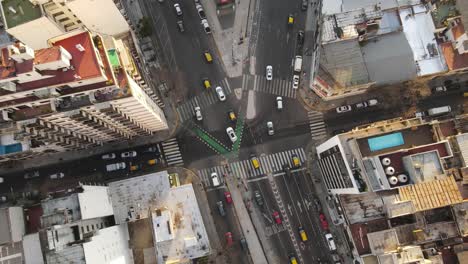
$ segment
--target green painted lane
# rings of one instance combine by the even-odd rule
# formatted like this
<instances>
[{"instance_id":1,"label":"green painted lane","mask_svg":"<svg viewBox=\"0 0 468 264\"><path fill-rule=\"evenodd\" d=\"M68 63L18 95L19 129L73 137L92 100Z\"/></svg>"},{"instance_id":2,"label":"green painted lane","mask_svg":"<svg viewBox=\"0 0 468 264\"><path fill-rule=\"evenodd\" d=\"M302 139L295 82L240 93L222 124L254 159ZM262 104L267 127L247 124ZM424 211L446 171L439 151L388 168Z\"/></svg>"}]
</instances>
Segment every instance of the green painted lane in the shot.
<instances>
[{"instance_id":1,"label":"green painted lane","mask_svg":"<svg viewBox=\"0 0 468 264\"><path fill-rule=\"evenodd\" d=\"M244 126L244 119L240 117L239 117L236 124L235 132L238 139L233 145L231 152L237 153L239 151L242 139L243 132Z\"/></svg>"},{"instance_id":2,"label":"green painted lane","mask_svg":"<svg viewBox=\"0 0 468 264\"><path fill-rule=\"evenodd\" d=\"M218 153L221 154L228 154L230 151L218 142L217 140L207 133L198 128L194 128L194 131L198 137L204 141L214 150Z\"/></svg>"}]
</instances>

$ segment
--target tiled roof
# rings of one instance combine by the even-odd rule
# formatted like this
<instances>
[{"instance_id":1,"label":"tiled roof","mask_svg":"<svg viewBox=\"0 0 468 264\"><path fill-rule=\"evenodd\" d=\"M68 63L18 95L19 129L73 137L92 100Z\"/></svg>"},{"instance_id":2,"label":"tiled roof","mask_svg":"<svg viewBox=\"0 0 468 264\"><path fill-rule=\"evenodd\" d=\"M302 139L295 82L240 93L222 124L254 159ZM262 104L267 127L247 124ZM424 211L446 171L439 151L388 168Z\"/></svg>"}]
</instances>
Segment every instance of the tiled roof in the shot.
<instances>
[{"instance_id":1,"label":"tiled roof","mask_svg":"<svg viewBox=\"0 0 468 264\"><path fill-rule=\"evenodd\" d=\"M35 52L34 64L41 64L50 62L54 62L60 60L61 56L60 46L55 46L53 47L37 50Z\"/></svg>"},{"instance_id":2,"label":"tiled roof","mask_svg":"<svg viewBox=\"0 0 468 264\"><path fill-rule=\"evenodd\" d=\"M449 70L454 70L468 67L468 53L463 54L459 54L453 47L451 42L445 42L447 43L442 43L440 46L444 55Z\"/></svg>"}]
</instances>

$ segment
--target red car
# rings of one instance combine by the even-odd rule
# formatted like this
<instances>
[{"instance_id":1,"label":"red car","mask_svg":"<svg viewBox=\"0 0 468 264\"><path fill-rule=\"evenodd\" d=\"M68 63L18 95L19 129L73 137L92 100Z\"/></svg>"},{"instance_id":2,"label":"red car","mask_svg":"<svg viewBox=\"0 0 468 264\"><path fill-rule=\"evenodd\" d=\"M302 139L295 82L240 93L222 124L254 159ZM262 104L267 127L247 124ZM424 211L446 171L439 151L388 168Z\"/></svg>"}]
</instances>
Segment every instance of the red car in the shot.
<instances>
[{"instance_id":1,"label":"red car","mask_svg":"<svg viewBox=\"0 0 468 264\"><path fill-rule=\"evenodd\" d=\"M282 222L281 217L280 219L280 215L278 211L274 211L272 215L273 217L273 218L277 224L281 224Z\"/></svg>"},{"instance_id":2,"label":"red car","mask_svg":"<svg viewBox=\"0 0 468 264\"><path fill-rule=\"evenodd\" d=\"M324 230L328 230L329 229L329 225L324 214L322 212L319 216L322 227Z\"/></svg>"},{"instance_id":3,"label":"red car","mask_svg":"<svg viewBox=\"0 0 468 264\"><path fill-rule=\"evenodd\" d=\"M226 242L227 246L231 246L233 242L232 233L230 232L226 232L228 233L225 233Z\"/></svg>"},{"instance_id":4,"label":"red car","mask_svg":"<svg viewBox=\"0 0 468 264\"><path fill-rule=\"evenodd\" d=\"M230 192L225 192L224 195L227 203L230 204L232 203L232 199L231 194Z\"/></svg>"}]
</instances>

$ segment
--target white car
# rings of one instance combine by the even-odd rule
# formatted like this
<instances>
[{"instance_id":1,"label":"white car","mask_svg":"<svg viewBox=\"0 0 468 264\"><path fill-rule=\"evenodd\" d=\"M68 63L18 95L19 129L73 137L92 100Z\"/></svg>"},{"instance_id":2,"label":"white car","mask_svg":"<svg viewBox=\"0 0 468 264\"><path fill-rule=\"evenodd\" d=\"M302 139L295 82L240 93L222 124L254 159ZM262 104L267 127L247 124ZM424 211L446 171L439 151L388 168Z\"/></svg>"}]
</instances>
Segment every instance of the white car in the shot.
<instances>
[{"instance_id":1,"label":"white car","mask_svg":"<svg viewBox=\"0 0 468 264\"><path fill-rule=\"evenodd\" d=\"M271 65L267 65L269 66L266 66L266 79L270 81L273 79L273 67Z\"/></svg>"},{"instance_id":2,"label":"white car","mask_svg":"<svg viewBox=\"0 0 468 264\"><path fill-rule=\"evenodd\" d=\"M209 25L207 19L202 19L201 22L202 25L206 34L211 34L211 30Z\"/></svg>"},{"instance_id":3,"label":"white car","mask_svg":"<svg viewBox=\"0 0 468 264\"><path fill-rule=\"evenodd\" d=\"M220 181L218 176L216 172L213 172L211 175L211 179L213 187L216 187L220 185Z\"/></svg>"},{"instance_id":4,"label":"white car","mask_svg":"<svg viewBox=\"0 0 468 264\"><path fill-rule=\"evenodd\" d=\"M174 4L174 8L176 12L177 16L182 16L183 12L182 14L182 10L181 7L179 3L175 3L177 4Z\"/></svg>"},{"instance_id":5,"label":"white car","mask_svg":"<svg viewBox=\"0 0 468 264\"><path fill-rule=\"evenodd\" d=\"M116 154L114 153L108 153L110 154L106 154L102 155L102 159L105 160L109 160L114 159L116 158Z\"/></svg>"},{"instance_id":6,"label":"white car","mask_svg":"<svg viewBox=\"0 0 468 264\"><path fill-rule=\"evenodd\" d=\"M218 86L215 90L217 94L220 101L224 101L226 100L226 96L225 95L222 87Z\"/></svg>"},{"instance_id":7,"label":"white car","mask_svg":"<svg viewBox=\"0 0 468 264\"><path fill-rule=\"evenodd\" d=\"M331 251L335 251L336 250L336 246L332 235L329 233L325 235L325 237L327 241L329 247Z\"/></svg>"},{"instance_id":8,"label":"white car","mask_svg":"<svg viewBox=\"0 0 468 264\"><path fill-rule=\"evenodd\" d=\"M352 109L350 105L344 105L346 106L341 106L336 108L336 112L339 113L343 113L351 111Z\"/></svg>"},{"instance_id":9,"label":"white car","mask_svg":"<svg viewBox=\"0 0 468 264\"><path fill-rule=\"evenodd\" d=\"M198 106L194 108L195 112L195 115L197 120L200 121L203 119L201 112L201 108Z\"/></svg>"},{"instance_id":10,"label":"white car","mask_svg":"<svg viewBox=\"0 0 468 264\"><path fill-rule=\"evenodd\" d=\"M201 4L196 4L196 8L199 15L200 19L206 19L206 15L203 8Z\"/></svg>"},{"instance_id":11,"label":"white car","mask_svg":"<svg viewBox=\"0 0 468 264\"><path fill-rule=\"evenodd\" d=\"M127 151L129 152L125 152L121 153L121 157L124 158L132 158L137 156L137 152L135 151Z\"/></svg>"},{"instance_id":12,"label":"white car","mask_svg":"<svg viewBox=\"0 0 468 264\"><path fill-rule=\"evenodd\" d=\"M57 173L50 175L50 179L60 179L64 177L64 173L60 172L58 173Z\"/></svg>"},{"instance_id":13,"label":"white car","mask_svg":"<svg viewBox=\"0 0 468 264\"><path fill-rule=\"evenodd\" d=\"M283 108L283 102L282 97L277 97L276 100L277 109L280 110L284 109Z\"/></svg>"},{"instance_id":14,"label":"white car","mask_svg":"<svg viewBox=\"0 0 468 264\"><path fill-rule=\"evenodd\" d=\"M267 123L268 135L273 136L271 135L275 135L274 134L273 122L272 121L268 121Z\"/></svg>"},{"instance_id":15,"label":"white car","mask_svg":"<svg viewBox=\"0 0 468 264\"><path fill-rule=\"evenodd\" d=\"M299 85L300 78L299 75L293 75L293 89L298 89Z\"/></svg>"},{"instance_id":16,"label":"white car","mask_svg":"<svg viewBox=\"0 0 468 264\"><path fill-rule=\"evenodd\" d=\"M226 130L226 132L228 135L230 139L233 143L237 141L238 138L237 137L233 128L232 127L228 127Z\"/></svg>"}]
</instances>

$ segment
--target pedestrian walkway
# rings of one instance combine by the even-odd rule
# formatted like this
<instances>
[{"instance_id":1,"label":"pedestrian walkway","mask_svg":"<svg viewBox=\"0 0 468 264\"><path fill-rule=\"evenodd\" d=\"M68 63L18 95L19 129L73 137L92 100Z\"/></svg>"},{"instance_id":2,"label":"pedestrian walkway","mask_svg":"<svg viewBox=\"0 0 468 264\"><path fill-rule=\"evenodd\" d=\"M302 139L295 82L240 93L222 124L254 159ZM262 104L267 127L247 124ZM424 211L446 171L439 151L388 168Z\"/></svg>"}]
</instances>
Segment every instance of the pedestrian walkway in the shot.
<instances>
[{"instance_id":1,"label":"pedestrian walkway","mask_svg":"<svg viewBox=\"0 0 468 264\"><path fill-rule=\"evenodd\" d=\"M297 90L292 88L292 80L286 79L288 80L275 79L268 81L265 76L255 75L243 75L242 86L242 90L252 90L258 92L262 92L276 95L285 97L296 98Z\"/></svg>"},{"instance_id":2,"label":"pedestrian walkway","mask_svg":"<svg viewBox=\"0 0 468 264\"><path fill-rule=\"evenodd\" d=\"M323 137L327 136L326 125L324 121L323 115L321 112L311 111L309 112L308 113L308 118L310 123L310 127L312 138L313 139L315 140L325 138Z\"/></svg>"},{"instance_id":3,"label":"pedestrian walkway","mask_svg":"<svg viewBox=\"0 0 468 264\"><path fill-rule=\"evenodd\" d=\"M210 176L212 172L216 172L221 175L231 172L238 178L251 179L265 175L269 172L278 172L283 170L283 165L288 164L291 169L293 167L292 160L292 155L297 155L301 162L301 164L305 164L306 160L306 155L303 148L299 148L297 149L289 150L271 154L258 157L260 164L260 169L254 169L250 160L243 160L236 162L230 163L226 166L217 166L210 168L206 168L198 170L198 174L207 187L210 185Z\"/></svg>"},{"instance_id":4,"label":"pedestrian walkway","mask_svg":"<svg viewBox=\"0 0 468 264\"><path fill-rule=\"evenodd\" d=\"M195 114L194 108L198 106L200 107L202 112L209 106L219 101L218 97L215 91L215 87L219 85L212 83L212 87L203 92L202 94L189 99L176 108L178 112L180 117L180 121L183 122L189 119L194 118ZM227 78L226 78L221 81L219 87L220 85L223 89L226 96L232 93L232 91ZM198 88L201 89L203 88Z\"/></svg>"},{"instance_id":5,"label":"pedestrian walkway","mask_svg":"<svg viewBox=\"0 0 468 264\"><path fill-rule=\"evenodd\" d=\"M182 157L177 140L176 138L172 138L170 139L165 141L161 143L161 144L163 155L165 159L168 166L183 166L184 164Z\"/></svg>"}]
</instances>

